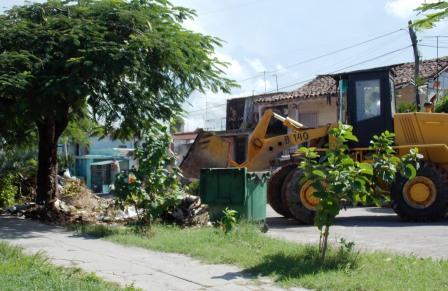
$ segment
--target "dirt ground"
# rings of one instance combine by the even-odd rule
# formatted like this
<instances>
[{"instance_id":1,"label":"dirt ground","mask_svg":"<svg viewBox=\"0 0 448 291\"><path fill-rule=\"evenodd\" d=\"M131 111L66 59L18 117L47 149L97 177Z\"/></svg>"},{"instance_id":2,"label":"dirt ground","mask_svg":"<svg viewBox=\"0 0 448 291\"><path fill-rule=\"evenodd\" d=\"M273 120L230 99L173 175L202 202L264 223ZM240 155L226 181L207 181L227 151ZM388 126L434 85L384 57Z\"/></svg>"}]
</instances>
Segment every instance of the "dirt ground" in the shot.
<instances>
[{"instance_id":1,"label":"dirt ground","mask_svg":"<svg viewBox=\"0 0 448 291\"><path fill-rule=\"evenodd\" d=\"M448 259L448 218L444 221L436 223L418 223L404 222L399 219L391 209L370 207L368 208L353 208L346 211L342 211L336 220L336 224L331 228L330 239L333 244L343 238L349 241L354 241L356 246L360 249L367 250L383 250L406 254L413 254L420 257L428 257ZM275 237L297 242L317 243L319 239L319 232L315 226L309 226L299 225L295 220L287 219L279 215L268 206L267 211L267 222L269 226L268 235Z\"/></svg>"}]
</instances>

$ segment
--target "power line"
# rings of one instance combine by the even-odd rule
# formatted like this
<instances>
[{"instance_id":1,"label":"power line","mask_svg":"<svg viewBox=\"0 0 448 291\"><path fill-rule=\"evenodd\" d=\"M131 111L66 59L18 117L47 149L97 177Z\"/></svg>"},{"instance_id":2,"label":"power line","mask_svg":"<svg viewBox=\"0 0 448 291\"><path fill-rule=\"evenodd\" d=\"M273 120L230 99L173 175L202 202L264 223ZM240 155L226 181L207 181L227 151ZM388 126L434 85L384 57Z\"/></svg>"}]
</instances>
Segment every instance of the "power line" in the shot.
<instances>
[{"instance_id":1,"label":"power line","mask_svg":"<svg viewBox=\"0 0 448 291\"><path fill-rule=\"evenodd\" d=\"M448 38L448 36L440 35L436 36L438 35L434 36L423 36L423 38L439 38L437 37L444 38Z\"/></svg>"},{"instance_id":2,"label":"power line","mask_svg":"<svg viewBox=\"0 0 448 291\"><path fill-rule=\"evenodd\" d=\"M365 63L370 62L383 57L408 48L412 46L410 45L404 47L388 52L383 54L363 61L346 67L339 69L329 74L333 74L343 70L345 70L352 67L360 65Z\"/></svg>"},{"instance_id":3,"label":"power line","mask_svg":"<svg viewBox=\"0 0 448 291\"><path fill-rule=\"evenodd\" d=\"M199 112L215 108L221 107L227 105L227 103L222 103L224 104L220 104L212 106L205 108L195 110L191 111L187 111L188 114L195 113L195 112Z\"/></svg>"},{"instance_id":4,"label":"power line","mask_svg":"<svg viewBox=\"0 0 448 291\"><path fill-rule=\"evenodd\" d=\"M366 60L356 63L352 65L348 66L335 70L335 71L324 74L325 75L330 75L359 65L367 63L394 53L401 51L410 47L412 46L410 45L408 45L408 46L397 49L383 54ZM302 81L283 87L279 88L279 90L283 89L297 85L313 80L315 78L310 78L312 79L309 79ZM269 91L266 93L271 93L274 91Z\"/></svg>"},{"instance_id":5,"label":"power line","mask_svg":"<svg viewBox=\"0 0 448 291\"><path fill-rule=\"evenodd\" d=\"M329 69L326 71L332 72L332 71L342 67L343 66L352 66L353 62L359 60L359 56L352 55L344 60L340 61L340 59L336 59L338 60L329 65L325 63L325 67L323 67L315 72L316 75L322 75L322 71L325 71L325 68ZM374 52L378 52L379 48L384 48L388 42L392 41L388 39L376 45L368 47L366 50L361 50L363 51L359 54L367 57L372 56ZM400 38L408 35L404 34L395 38L394 37L394 41ZM285 73L283 74L279 74L282 75L286 75L289 73ZM292 86L288 86L286 87L290 87ZM332 73L327 73L330 74Z\"/></svg>"},{"instance_id":6,"label":"power line","mask_svg":"<svg viewBox=\"0 0 448 291\"><path fill-rule=\"evenodd\" d=\"M362 42L358 43L339 49L311 58L295 63L291 65L286 66L285 68L290 68L299 65L314 61L315 60L329 56L349 49L377 40L404 30L406 30L402 28L397 30L381 35ZM280 71L278 70L277 70L273 72Z\"/></svg>"},{"instance_id":7,"label":"power line","mask_svg":"<svg viewBox=\"0 0 448 291\"><path fill-rule=\"evenodd\" d=\"M321 55L307 59L304 60L290 65L285 66L284 69L286 69L294 67L303 64L311 62L315 60L329 56L358 46L386 37L405 30L404 28L400 28L402 29L394 30L394 31L383 34L352 45L335 50ZM247 78L242 80L236 81L239 82L243 82L248 80L257 78L262 76L262 73L258 73L258 74ZM281 69L277 69L272 71L266 71L269 73L275 73L281 71Z\"/></svg>"},{"instance_id":8,"label":"power line","mask_svg":"<svg viewBox=\"0 0 448 291\"><path fill-rule=\"evenodd\" d=\"M336 73L353 67L367 63L397 52L402 51L412 46L410 45L403 47L374 57L351 65L340 68L332 72L327 73L324 75L328 75ZM308 82L314 79L314 77L309 79L308 79L297 82L278 88L278 90L281 90L295 86ZM188 112L187 111L188 114L203 111L209 109L221 107L227 105L227 103L223 103L215 106L200 109ZM271 93L275 93L276 89L265 92L268 94Z\"/></svg>"},{"instance_id":9,"label":"power line","mask_svg":"<svg viewBox=\"0 0 448 291\"><path fill-rule=\"evenodd\" d=\"M419 46L427 47L436 48L448 48L447 46L439 46L424 44L419 44Z\"/></svg>"}]
</instances>

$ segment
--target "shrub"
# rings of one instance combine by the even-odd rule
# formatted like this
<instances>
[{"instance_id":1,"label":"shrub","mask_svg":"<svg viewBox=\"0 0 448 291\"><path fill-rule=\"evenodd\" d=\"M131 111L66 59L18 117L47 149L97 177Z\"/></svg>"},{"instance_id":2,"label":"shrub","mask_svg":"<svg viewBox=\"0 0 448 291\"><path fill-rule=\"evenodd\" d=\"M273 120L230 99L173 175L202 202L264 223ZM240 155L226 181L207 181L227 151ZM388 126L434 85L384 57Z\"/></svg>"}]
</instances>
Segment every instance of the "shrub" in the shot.
<instances>
[{"instance_id":1,"label":"shrub","mask_svg":"<svg viewBox=\"0 0 448 291\"><path fill-rule=\"evenodd\" d=\"M414 166L421 157L416 149L412 149L410 153L399 158L395 156L395 152L392 147L394 135L386 131L378 136L374 135L370 149L373 153L371 164L355 160L347 143L358 141L352 132L353 128L349 125L339 124L339 126L331 129L329 133L331 142L328 150L323 153L317 152L315 148L301 148L300 152L304 155L299 167L304 171L304 180L311 180L316 191L314 195L321 200L316 208L316 213L314 221L321 233L319 247L324 261L326 252L330 227L346 201L365 204L372 202L379 205L381 201L376 193L380 193L379 180L389 184L394 180L396 174L399 173L406 177L413 177L416 173Z\"/></svg>"},{"instance_id":2,"label":"shrub","mask_svg":"<svg viewBox=\"0 0 448 291\"><path fill-rule=\"evenodd\" d=\"M199 196L200 194L199 192L200 182L199 180L195 180L189 183L189 184L185 186L185 190L188 194L196 196Z\"/></svg>"},{"instance_id":3,"label":"shrub","mask_svg":"<svg viewBox=\"0 0 448 291\"><path fill-rule=\"evenodd\" d=\"M223 217L221 220L221 221L220 225L225 234L226 234L232 231L236 225L237 221L237 216L238 212L235 210L230 209L226 207L223 211L224 216Z\"/></svg>"},{"instance_id":4,"label":"shrub","mask_svg":"<svg viewBox=\"0 0 448 291\"><path fill-rule=\"evenodd\" d=\"M396 110L397 113L402 113L413 112L417 111L416 105L412 103L408 102L402 102L398 104Z\"/></svg>"},{"instance_id":5,"label":"shrub","mask_svg":"<svg viewBox=\"0 0 448 291\"><path fill-rule=\"evenodd\" d=\"M115 196L117 204L120 208L130 205L135 207L140 222L150 227L152 220L159 217L163 213L176 205L179 199L180 187L177 177L178 169L173 167L175 156L169 149L171 142L171 136L169 135L167 127L159 124L151 127L144 135L142 145L136 149L135 154L138 161L138 168L131 169L128 173L120 173L115 180Z\"/></svg>"},{"instance_id":6,"label":"shrub","mask_svg":"<svg viewBox=\"0 0 448 291\"><path fill-rule=\"evenodd\" d=\"M6 208L12 206L15 202L15 198L18 192L18 187L14 184L15 176L15 175L11 173L7 173L1 177L0 180L0 208Z\"/></svg>"},{"instance_id":7,"label":"shrub","mask_svg":"<svg viewBox=\"0 0 448 291\"><path fill-rule=\"evenodd\" d=\"M448 96L446 96L438 100L440 101L436 103L435 108L435 112L440 113L448 113Z\"/></svg>"}]
</instances>

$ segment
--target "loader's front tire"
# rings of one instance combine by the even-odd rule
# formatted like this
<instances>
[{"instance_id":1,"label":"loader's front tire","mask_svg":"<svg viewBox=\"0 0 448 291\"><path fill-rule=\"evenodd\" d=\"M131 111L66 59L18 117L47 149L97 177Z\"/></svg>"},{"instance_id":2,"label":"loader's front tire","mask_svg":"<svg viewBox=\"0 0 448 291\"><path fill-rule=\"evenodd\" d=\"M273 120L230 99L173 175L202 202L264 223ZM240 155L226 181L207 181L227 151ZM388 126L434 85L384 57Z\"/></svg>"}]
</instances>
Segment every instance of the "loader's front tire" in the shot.
<instances>
[{"instance_id":1,"label":"loader's front tire","mask_svg":"<svg viewBox=\"0 0 448 291\"><path fill-rule=\"evenodd\" d=\"M289 165L278 169L274 171L269 181L268 185L267 194L268 202L274 211L275 211L279 214L284 216L288 218L293 217L288 208L285 208L282 199L282 186L284 181L288 174L296 169L298 165Z\"/></svg>"},{"instance_id":2,"label":"loader's front tire","mask_svg":"<svg viewBox=\"0 0 448 291\"><path fill-rule=\"evenodd\" d=\"M417 171L417 176L409 180L401 176L397 178L391 189L392 208L403 220L419 222L435 221L439 221L445 218L448 210L448 186L442 173L438 168L433 165L426 165Z\"/></svg>"},{"instance_id":3,"label":"loader's front tire","mask_svg":"<svg viewBox=\"0 0 448 291\"><path fill-rule=\"evenodd\" d=\"M295 169L286 177L282 187L282 198L285 208L288 208L293 217L301 223L306 224L313 224L314 222L315 211L314 206L318 203L312 195L313 189L310 183L301 181L303 174L300 169Z\"/></svg>"}]
</instances>

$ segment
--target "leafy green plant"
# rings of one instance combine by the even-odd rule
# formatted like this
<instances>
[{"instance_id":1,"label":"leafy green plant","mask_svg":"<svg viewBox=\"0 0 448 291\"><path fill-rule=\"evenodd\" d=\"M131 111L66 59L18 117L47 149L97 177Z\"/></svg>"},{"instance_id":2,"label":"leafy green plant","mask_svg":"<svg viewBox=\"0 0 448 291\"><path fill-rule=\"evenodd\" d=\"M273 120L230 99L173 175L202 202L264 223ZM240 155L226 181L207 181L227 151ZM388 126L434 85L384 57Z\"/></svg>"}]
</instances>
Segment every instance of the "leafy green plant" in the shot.
<instances>
[{"instance_id":1,"label":"leafy green plant","mask_svg":"<svg viewBox=\"0 0 448 291\"><path fill-rule=\"evenodd\" d=\"M445 96L438 101L435 106L435 112L440 113L448 113L448 96Z\"/></svg>"},{"instance_id":2,"label":"leafy green plant","mask_svg":"<svg viewBox=\"0 0 448 291\"><path fill-rule=\"evenodd\" d=\"M397 174L398 173L408 178L413 178L416 174L416 169L419 165L418 162L423 156L419 154L417 148L411 149L409 153L401 157L397 157L396 152L392 146L395 135L387 130L379 135L374 135L372 139L370 148L373 152L372 163L374 174L371 187L376 193L381 192L382 188L378 186L383 182L390 185L394 180Z\"/></svg>"},{"instance_id":3,"label":"leafy green plant","mask_svg":"<svg viewBox=\"0 0 448 291\"><path fill-rule=\"evenodd\" d=\"M11 173L7 173L1 177L0 178L0 208L6 208L11 206L14 205L16 196L18 191L18 187L14 184L15 176Z\"/></svg>"},{"instance_id":4,"label":"leafy green plant","mask_svg":"<svg viewBox=\"0 0 448 291\"><path fill-rule=\"evenodd\" d=\"M237 216L238 212L235 210L229 209L227 206L223 211L224 216L222 217L220 225L225 234L227 234L232 231L235 227L237 223Z\"/></svg>"},{"instance_id":5,"label":"leafy green plant","mask_svg":"<svg viewBox=\"0 0 448 291\"><path fill-rule=\"evenodd\" d=\"M35 197L36 185L37 159L36 161L37 153L33 148L23 147L18 147L14 148L7 148L0 152L0 178L9 175L11 176L11 183L17 187L17 195L16 200L21 202L26 201L32 201Z\"/></svg>"},{"instance_id":6,"label":"leafy green plant","mask_svg":"<svg viewBox=\"0 0 448 291\"><path fill-rule=\"evenodd\" d=\"M147 130L143 137L143 144L135 150L135 156L138 161L138 167L130 170L129 173L120 173L115 180L115 198L118 206L122 208L131 205L135 207L140 222L147 226L151 227L152 220L158 217L164 212L175 205L179 198L181 191L176 175L178 174L178 169L173 167L175 157L173 153L168 149L171 142L171 137L168 133L168 128L158 123L158 126L154 126Z\"/></svg>"},{"instance_id":7,"label":"leafy green plant","mask_svg":"<svg viewBox=\"0 0 448 291\"><path fill-rule=\"evenodd\" d=\"M378 136L374 136L371 148L372 152L372 163L362 162L355 160L348 146L348 142L357 142L357 137L353 134L351 125L339 124L339 127L332 128L329 132L330 140L329 149L322 156L313 148L301 148L300 152L304 155L299 167L303 170L305 180L311 180L313 186L317 191L313 194L321 200L316 208L316 213L314 222L320 231L320 238L319 247L324 261L327 248L329 232L330 227L346 201L356 204L364 204L371 203L380 204L381 190L379 180L389 183L393 181L398 172L407 177L412 177L416 171L412 164L418 160L419 156L417 150L412 150L409 155L400 158L396 157L391 145L393 141L393 134L386 132Z\"/></svg>"},{"instance_id":8,"label":"leafy green plant","mask_svg":"<svg viewBox=\"0 0 448 291\"><path fill-rule=\"evenodd\" d=\"M417 111L417 109L416 105L410 102L402 102L398 104L396 110L397 113L404 113L413 112Z\"/></svg>"},{"instance_id":9,"label":"leafy green plant","mask_svg":"<svg viewBox=\"0 0 448 291\"><path fill-rule=\"evenodd\" d=\"M198 196L200 195L199 190L200 184L199 180L195 180L189 183L189 184L185 186L185 190L188 194L196 196Z\"/></svg>"}]
</instances>

